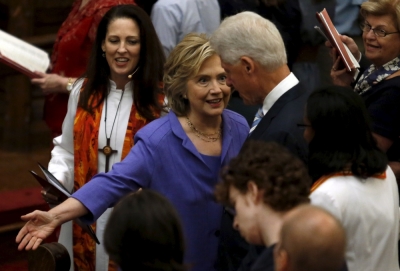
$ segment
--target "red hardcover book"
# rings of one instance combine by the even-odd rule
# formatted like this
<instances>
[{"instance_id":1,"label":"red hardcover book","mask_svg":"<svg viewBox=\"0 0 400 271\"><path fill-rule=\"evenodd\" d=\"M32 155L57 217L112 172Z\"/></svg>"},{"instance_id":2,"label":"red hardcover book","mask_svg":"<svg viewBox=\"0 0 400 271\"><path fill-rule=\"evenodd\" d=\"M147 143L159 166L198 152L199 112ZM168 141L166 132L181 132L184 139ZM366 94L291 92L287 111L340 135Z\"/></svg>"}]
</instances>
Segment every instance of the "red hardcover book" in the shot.
<instances>
[{"instance_id":1,"label":"red hardcover book","mask_svg":"<svg viewBox=\"0 0 400 271\"><path fill-rule=\"evenodd\" d=\"M318 20L322 26L322 30L324 35L336 49L342 60L344 66L349 72L360 67L359 64L347 47L340 38L340 35L331 20L325 8L320 12L316 12L316 16Z\"/></svg>"}]
</instances>

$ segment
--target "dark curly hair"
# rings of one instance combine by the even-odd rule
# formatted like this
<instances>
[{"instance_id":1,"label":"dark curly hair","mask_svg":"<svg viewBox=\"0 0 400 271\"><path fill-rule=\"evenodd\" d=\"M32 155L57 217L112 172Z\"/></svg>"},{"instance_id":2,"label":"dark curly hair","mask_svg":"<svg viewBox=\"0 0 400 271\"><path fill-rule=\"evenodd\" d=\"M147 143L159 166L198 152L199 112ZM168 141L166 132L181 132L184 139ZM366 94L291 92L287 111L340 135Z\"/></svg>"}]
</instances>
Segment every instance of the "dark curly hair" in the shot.
<instances>
[{"instance_id":1,"label":"dark curly hair","mask_svg":"<svg viewBox=\"0 0 400 271\"><path fill-rule=\"evenodd\" d=\"M264 203L277 211L287 211L300 204L309 202L309 196L311 181L306 168L302 161L290 153L287 149L275 142L252 141L248 141L243 147L241 151L237 157L231 160L228 166L221 172L222 182L217 185L215 193L217 200L223 204L230 205L229 196L229 189L232 185L244 195L248 190L248 182L252 181L256 184L259 190L264 191L263 197Z\"/></svg>"}]
</instances>

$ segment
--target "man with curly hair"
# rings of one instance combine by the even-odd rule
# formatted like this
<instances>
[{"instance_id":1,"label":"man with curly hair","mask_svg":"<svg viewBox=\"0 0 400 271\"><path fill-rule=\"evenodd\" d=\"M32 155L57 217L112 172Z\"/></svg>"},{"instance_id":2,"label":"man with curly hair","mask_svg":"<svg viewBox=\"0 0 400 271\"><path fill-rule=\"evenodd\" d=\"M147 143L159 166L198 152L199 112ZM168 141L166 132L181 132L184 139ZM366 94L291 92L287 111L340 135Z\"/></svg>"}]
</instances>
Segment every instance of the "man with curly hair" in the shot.
<instances>
[{"instance_id":1,"label":"man with curly hair","mask_svg":"<svg viewBox=\"0 0 400 271\"><path fill-rule=\"evenodd\" d=\"M287 215L301 205L308 204L311 181L307 169L301 160L294 156L285 148L275 142L248 141L243 147L239 155L231 161L222 173L222 182L217 186L215 194L218 201L228 206L227 210L232 212L234 219L233 226L248 243L266 247L251 267L251 271L262 270L274 270L273 252L275 245L279 240L283 221Z\"/></svg>"}]
</instances>

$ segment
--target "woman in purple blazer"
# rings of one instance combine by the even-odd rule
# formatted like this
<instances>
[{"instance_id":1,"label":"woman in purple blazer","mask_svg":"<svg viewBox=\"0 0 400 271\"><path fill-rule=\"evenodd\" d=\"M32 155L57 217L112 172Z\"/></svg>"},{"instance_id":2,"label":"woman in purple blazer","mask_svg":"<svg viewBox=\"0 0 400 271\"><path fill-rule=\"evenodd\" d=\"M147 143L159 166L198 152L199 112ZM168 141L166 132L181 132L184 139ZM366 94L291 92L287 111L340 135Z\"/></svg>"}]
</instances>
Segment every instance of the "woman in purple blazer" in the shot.
<instances>
[{"instance_id":1,"label":"woman in purple blazer","mask_svg":"<svg viewBox=\"0 0 400 271\"><path fill-rule=\"evenodd\" d=\"M217 257L218 240L220 224L223 208L214 201L213 194L214 187L218 181L218 175L220 168L227 164L231 158L237 155L248 134L249 128L245 119L238 114L225 109L230 96L230 88L225 84L226 76L219 57L211 47L207 38L203 35L189 34L171 53L165 66L164 87L171 110L167 115L150 123L138 132L135 137L135 145L123 161L114 165L110 172L97 175L65 202L47 212L35 211L23 217L27 222L18 235L16 241L20 242L19 249L35 249L59 225L76 217L80 217L90 223L96 220L108 207L112 206L123 196L142 187L156 190L168 198L177 210L182 222L187 245L185 261L194 271L203 271L214 270Z\"/></svg>"}]
</instances>

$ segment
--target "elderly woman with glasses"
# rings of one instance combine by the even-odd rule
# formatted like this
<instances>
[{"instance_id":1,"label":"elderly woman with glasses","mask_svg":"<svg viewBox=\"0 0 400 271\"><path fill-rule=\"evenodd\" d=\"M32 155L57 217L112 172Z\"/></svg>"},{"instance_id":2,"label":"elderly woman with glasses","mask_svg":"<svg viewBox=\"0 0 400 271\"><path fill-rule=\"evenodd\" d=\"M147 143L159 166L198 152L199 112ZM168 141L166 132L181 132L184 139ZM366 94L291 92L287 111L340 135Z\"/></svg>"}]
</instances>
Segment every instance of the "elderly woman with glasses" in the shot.
<instances>
[{"instance_id":1,"label":"elderly woman with glasses","mask_svg":"<svg viewBox=\"0 0 400 271\"><path fill-rule=\"evenodd\" d=\"M373 134L377 142L380 149L386 152L392 168L395 173L398 181L400 178L400 77L400 0L369 0L361 5L361 13L363 20L361 27L363 31L363 39L365 50L365 56L361 55L354 41L348 37L342 36L343 42L347 44L354 55L357 59L362 59L361 63L370 60L371 65L365 70L360 72L360 76L354 82L354 73L350 73L343 69L338 69L340 60L333 54L336 59L332 68L331 74L334 84L344 86L350 86L354 87L354 91L362 97L366 105L373 122Z\"/></svg>"}]
</instances>

